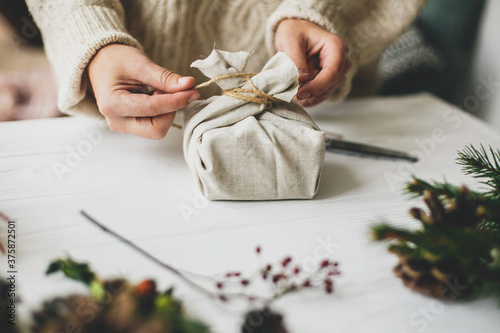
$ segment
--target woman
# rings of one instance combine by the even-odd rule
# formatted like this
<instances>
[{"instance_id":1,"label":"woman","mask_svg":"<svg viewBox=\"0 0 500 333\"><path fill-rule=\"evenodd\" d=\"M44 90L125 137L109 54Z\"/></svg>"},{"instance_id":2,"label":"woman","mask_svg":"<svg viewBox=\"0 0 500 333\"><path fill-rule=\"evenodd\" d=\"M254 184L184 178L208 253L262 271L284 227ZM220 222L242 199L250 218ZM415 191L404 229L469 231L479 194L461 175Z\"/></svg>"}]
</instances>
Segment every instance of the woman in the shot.
<instances>
[{"instance_id":1,"label":"woman","mask_svg":"<svg viewBox=\"0 0 500 333\"><path fill-rule=\"evenodd\" d=\"M193 89L196 81L201 82L205 78L188 66L192 61L209 54L214 45L219 49L230 51L248 50L254 53L246 70L253 72L259 71L272 54L278 51L285 52L294 62L299 70L301 87L297 96L303 106L314 105L328 99L342 99L349 93L354 75L364 67L376 61L379 54L413 21L426 0L401 1L397 0L266 0L215 0L211 1L193 0L72 0L27 0L28 5L43 34L47 55L55 71L59 87L59 106L63 112L103 116L112 130L154 139L163 138L172 124L175 112L199 97L199 92ZM150 86L159 92L149 95L140 93L145 86Z\"/></svg>"}]
</instances>

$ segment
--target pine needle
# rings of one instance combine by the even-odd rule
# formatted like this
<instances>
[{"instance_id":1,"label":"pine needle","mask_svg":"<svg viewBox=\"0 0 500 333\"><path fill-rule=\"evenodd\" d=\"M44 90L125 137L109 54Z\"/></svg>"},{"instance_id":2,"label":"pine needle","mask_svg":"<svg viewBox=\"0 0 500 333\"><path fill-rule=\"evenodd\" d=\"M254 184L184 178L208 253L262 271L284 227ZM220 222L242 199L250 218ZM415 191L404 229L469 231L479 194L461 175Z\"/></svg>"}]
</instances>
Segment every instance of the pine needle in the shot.
<instances>
[{"instance_id":1,"label":"pine needle","mask_svg":"<svg viewBox=\"0 0 500 333\"><path fill-rule=\"evenodd\" d=\"M465 146L464 150L458 153L457 164L462 165L465 174L471 175L475 178L485 179L482 183L490 187L490 192L486 193L495 198L500 198L500 150L494 150L490 145L488 151L481 144L480 149L476 149L473 145Z\"/></svg>"}]
</instances>

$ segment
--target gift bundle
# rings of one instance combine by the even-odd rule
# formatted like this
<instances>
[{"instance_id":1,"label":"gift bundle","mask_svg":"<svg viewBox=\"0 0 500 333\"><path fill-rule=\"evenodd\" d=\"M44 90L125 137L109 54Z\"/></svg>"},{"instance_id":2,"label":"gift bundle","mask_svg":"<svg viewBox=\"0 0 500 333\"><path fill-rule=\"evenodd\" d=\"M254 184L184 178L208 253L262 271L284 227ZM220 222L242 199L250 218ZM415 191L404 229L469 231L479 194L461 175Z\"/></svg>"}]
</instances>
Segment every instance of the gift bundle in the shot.
<instances>
[{"instance_id":1,"label":"gift bundle","mask_svg":"<svg viewBox=\"0 0 500 333\"><path fill-rule=\"evenodd\" d=\"M301 106L291 102L299 87L297 69L289 57L283 53L278 53L268 61L260 73L245 73L245 68L249 53L245 52L230 53L215 49L206 59L195 61L191 66L197 68L210 80L197 88L216 83L224 93L205 100L195 101L184 109L184 133L183 146L185 158L201 189L206 198L212 200L255 200L312 199L317 191L325 153L324 134Z\"/></svg>"}]
</instances>

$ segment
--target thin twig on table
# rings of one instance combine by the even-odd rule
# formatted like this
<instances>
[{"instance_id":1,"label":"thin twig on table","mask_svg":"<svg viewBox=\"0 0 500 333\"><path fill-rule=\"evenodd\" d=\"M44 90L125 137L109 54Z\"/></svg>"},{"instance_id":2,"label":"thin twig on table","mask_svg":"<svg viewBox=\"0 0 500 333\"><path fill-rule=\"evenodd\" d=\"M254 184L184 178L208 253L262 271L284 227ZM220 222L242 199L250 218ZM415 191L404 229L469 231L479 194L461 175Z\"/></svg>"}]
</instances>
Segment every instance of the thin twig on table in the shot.
<instances>
[{"instance_id":1,"label":"thin twig on table","mask_svg":"<svg viewBox=\"0 0 500 333\"><path fill-rule=\"evenodd\" d=\"M200 285L191 280L181 273L179 270L172 266L161 261L152 255L133 243L127 239L116 233L105 226L89 215L89 214L82 210L81 214L85 217L91 222L96 225L104 231L110 234L121 241L133 248L147 258L167 270L181 278L184 281L202 293L211 298L214 298L214 294Z\"/></svg>"}]
</instances>

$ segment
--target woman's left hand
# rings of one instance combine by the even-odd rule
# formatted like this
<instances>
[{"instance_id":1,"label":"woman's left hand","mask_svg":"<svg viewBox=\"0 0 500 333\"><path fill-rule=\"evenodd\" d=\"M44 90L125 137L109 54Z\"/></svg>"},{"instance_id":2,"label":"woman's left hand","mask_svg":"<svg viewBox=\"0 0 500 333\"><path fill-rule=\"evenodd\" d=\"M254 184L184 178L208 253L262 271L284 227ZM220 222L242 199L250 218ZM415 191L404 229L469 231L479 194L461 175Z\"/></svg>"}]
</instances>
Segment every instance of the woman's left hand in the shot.
<instances>
[{"instance_id":1,"label":"woman's left hand","mask_svg":"<svg viewBox=\"0 0 500 333\"><path fill-rule=\"evenodd\" d=\"M325 100L341 86L347 73L351 67L351 63L348 57L349 48L346 42L336 35L329 32L317 25L309 21L294 19L287 19L280 22L277 28L275 36L275 44L276 50L286 53L296 65L299 72L299 81L302 86L299 90L297 96L302 106L313 106Z\"/></svg>"}]
</instances>

